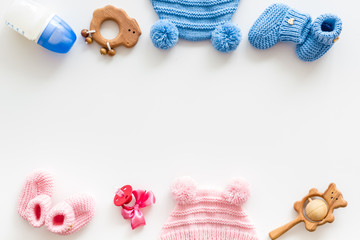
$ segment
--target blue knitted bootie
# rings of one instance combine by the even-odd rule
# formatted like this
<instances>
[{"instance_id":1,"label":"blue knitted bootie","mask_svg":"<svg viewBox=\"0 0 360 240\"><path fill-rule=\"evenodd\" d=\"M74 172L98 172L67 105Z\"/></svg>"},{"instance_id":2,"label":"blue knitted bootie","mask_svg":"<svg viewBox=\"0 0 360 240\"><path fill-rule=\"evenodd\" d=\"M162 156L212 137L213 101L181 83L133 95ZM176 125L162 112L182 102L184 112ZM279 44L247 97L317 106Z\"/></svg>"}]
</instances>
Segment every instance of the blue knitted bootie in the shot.
<instances>
[{"instance_id":1,"label":"blue knitted bootie","mask_svg":"<svg viewBox=\"0 0 360 240\"><path fill-rule=\"evenodd\" d=\"M300 44L304 42L310 30L311 22L311 17L307 14L303 14L295 10L284 4L273 4L267 8L255 22L249 32L248 37L249 41L255 48L262 49L268 49L276 44L281 41L287 41L297 43L295 44Z\"/></svg>"},{"instance_id":2,"label":"blue knitted bootie","mask_svg":"<svg viewBox=\"0 0 360 240\"><path fill-rule=\"evenodd\" d=\"M297 45L296 51L297 55L301 60L310 62L318 59L324 55L334 44L338 40L342 30L342 22L340 18L335 15L329 14L324 14L317 18L313 23L311 28L311 32L305 42L302 44Z\"/></svg>"}]
</instances>

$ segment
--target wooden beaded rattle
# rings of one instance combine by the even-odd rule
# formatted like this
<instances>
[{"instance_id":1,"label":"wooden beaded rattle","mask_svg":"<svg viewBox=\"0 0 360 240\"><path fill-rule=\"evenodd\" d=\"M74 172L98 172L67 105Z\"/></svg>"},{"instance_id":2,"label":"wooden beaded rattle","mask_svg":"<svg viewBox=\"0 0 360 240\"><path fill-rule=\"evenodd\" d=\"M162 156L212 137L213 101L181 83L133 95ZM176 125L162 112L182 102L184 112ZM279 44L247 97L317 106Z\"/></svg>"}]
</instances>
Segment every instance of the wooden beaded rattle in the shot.
<instances>
[{"instance_id":1,"label":"wooden beaded rattle","mask_svg":"<svg viewBox=\"0 0 360 240\"><path fill-rule=\"evenodd\" d=\"M299 213L298 217L289 223L269 233L269 235L272 240L276 239L282 235L300 222L304 222L307 230L311 232L315 231L317 227L322 225L326 223L332 223L334 220L333 211L338 208L347 206L347 202L343 198L341 192L337 189L335 184L331 183L328 188L324 193L320 193L318 190L314 188L310 190L308 195L304 197L301 201L297 201L294 205L294 209Z\"/></svg>"},{"instance_id":2,"label":"wooden beaded rattle","mask_svg":"<svg viewBox=\"0 0 360 240\"><path fill-rule=\"evenodd\" d=\"M87 44L91 44L93 40L103 47L99 51L103 55L109 54L109 56L114 56L116 53L113 48L123 45L128 48L134 47L136 45L141 34L141 30L136 20L132 18L130 18L124 10L116 7L109 5L105 7L95 10L93 14L93 18L90 25L90 30L84 29L81 31L81 35L84 37ZM116 22L119 28L119 34L115 38L110 40L105 38L101 35L100 30L102 23L107 20L111 20Z\"/></svg>"}]
</instances>

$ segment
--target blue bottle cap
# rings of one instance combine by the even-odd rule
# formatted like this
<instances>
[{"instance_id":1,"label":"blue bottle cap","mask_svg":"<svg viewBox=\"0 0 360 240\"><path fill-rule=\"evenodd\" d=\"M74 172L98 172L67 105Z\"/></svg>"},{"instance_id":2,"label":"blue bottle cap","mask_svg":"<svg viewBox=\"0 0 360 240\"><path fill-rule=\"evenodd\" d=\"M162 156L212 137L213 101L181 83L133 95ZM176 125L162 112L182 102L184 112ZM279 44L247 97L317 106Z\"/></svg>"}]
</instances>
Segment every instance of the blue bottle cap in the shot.
<instances>
[{"instance_id":1,"label":"blue bottle cap","mask_svg":"<svg viewBox=\"0 0 360 240\"><path fill-rule=\"evenodd\" d=\"M37 43L43 47L51 51L58 53L67 53L72 47L76 40L76 35L69 25L59 17L55 15L51 20L41 35Z\"/></svg>"}]
</instances>

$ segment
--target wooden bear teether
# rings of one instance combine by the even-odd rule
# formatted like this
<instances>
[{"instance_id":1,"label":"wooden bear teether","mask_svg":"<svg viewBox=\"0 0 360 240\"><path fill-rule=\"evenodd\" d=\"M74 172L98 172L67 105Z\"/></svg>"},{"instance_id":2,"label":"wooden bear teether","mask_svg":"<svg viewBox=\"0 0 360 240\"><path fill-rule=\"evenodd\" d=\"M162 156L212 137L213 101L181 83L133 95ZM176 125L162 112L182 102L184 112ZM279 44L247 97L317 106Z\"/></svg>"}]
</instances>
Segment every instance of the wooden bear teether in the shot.
<instances>
[{"instance_id":1,"label":"wooden bear teether","mask_svg":"<svg viewBox=\"0 0 360 240\"><path fill-rule=\"evenodd\" d=\"M93 40L103 47L99 51L103 55L109 54L109 56L114 56L116 52L113 48L123 45L128 48L135 46L141 34L141 30L136 20L128 16L126 12L122 9L116 8L113 6L109 5L105 7L95 10L93 14L93 18L90 25L90 30L84 29L81 32L82 36L86 38L86 43L91 44ZM116 22L119 27L119 34L115 38L110 40L105 38L101 35L100 30L102 23L107 20L111 20Z\"/></svg>"},{"instance_id":2,"label":"wooden bear teether","mask_svg":"<svg viewBox=\"0 0 360 240\"><path fill-rule=\"evenodd\" d=\"M326 223L332 223L334 219L333 213L334 209L347 206L347 202L343 198L341 192L337 189L335 184L331 183L328 188L324 193L320 193L317 189L314 188L310 190L308 195L304 197L301 201L299 201L294 204L294 208L299 214L297 218L289 223L269 233L270 239L276 239L293 227L299 223L304 222L307 230L311 232L316 230L317 227L322 225ZM304 212L304 207L305 209L305 215Z\"/></svg>"}]
</instances>

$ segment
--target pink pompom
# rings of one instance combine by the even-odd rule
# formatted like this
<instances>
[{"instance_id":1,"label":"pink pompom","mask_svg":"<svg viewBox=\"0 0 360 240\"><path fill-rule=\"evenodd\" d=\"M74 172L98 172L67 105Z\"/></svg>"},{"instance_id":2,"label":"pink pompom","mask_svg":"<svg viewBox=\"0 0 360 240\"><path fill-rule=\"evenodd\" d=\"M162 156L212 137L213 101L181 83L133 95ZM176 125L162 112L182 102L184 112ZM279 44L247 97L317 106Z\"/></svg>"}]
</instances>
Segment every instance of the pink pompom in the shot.
<instances>
[{"instance_id":1,"label":"pink pompom","mask_svg":"<svg viewBox=\"0 0 360 240\"><path fill-rule=\"evenodd\" d=\"M234 180L232 183L227 186L223 193L223 198L224 196L225 200L232 204L237 205L241 205L247 201L250 195L250 192L249 185L246 181L242 180Z\"/></svg>"},{"instance_id":2,"label":"pink pompom","mask_svg":"<svg viewBox=\"0 0 360 240\"><path fill-rule=\"evenodd\" d=\"M188 204L194 201L195 198L197 193L197 187L195 182L192 178L188 177L184 177L179 179L173 184L172 189L172 193L176 201L180 204Z\"/></svg>"}]
</instances>

